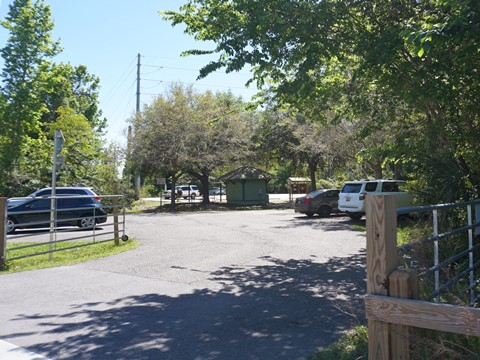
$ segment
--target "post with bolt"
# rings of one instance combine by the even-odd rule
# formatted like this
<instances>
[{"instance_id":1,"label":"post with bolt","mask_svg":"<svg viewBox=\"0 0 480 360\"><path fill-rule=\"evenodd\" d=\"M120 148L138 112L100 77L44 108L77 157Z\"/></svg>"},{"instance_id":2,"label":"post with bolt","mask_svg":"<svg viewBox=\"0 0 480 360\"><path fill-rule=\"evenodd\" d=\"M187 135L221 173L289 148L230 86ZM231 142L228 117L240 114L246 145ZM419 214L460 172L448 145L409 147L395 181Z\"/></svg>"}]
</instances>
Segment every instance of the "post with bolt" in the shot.
<instances>
[{"instance_id":1,"label":"post with bolt","mask_svg":"<svg viewBox=\"0 0 480 360\"><path fill-rule=\"evenodd\" d=\"M397 254L397 241L396 234L397 222L395 200L395 196L381 195L370 195L366 197L366 219L367 241L367 294L388 296L388 291L389 287L388 280L391 273L398 267ZM389 324L373 319L368 319L369 359L391 359L391 354L390 331Z\"/></svg>"}]
</instances>

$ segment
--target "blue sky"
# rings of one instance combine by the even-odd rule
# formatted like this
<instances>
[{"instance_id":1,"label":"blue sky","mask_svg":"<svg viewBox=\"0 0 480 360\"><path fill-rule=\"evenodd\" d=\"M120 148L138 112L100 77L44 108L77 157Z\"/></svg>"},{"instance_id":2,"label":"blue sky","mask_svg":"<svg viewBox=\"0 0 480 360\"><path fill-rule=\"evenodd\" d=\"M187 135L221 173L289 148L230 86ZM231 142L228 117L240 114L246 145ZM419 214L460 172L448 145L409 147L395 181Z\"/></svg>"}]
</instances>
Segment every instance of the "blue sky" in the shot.
<instances>
[{"instance_id":1,"label":"blue sky","mask_svg":"<svg viewBox=\"0 0 480 360\"><path fill-rule=\"evenodd\" d=\"M234 74L226 74L221 70L200 81L196 81L199 69L212 58L203 56L180 57L181 52L193 48L212 49L212 45L197 42L191 37L183 33L182 26L172 27L169 23L162 20L158 13L162 10L178 10L183 0L137 0L133 1L119 0L44 0L45 4L50 6L55 27L53 37L60 40L63 51L54 61L87 66L89 72L100 78L100 106L108 122L107 140L125 144L124 133L127 119L134 113L136 102L136 86L137 54L141 54L141 104L150 103L155 96L162 93L166 84L177 81L193 85L199 91L231 91L247 100L255 93L254 85L247 89L244 85L250 77L248 69ZM0 18L3 20L7 14L12 0L0 0ZM4 28L0 28L0 47L4 47L8 34Z\"/></svg>"}]
</instances>

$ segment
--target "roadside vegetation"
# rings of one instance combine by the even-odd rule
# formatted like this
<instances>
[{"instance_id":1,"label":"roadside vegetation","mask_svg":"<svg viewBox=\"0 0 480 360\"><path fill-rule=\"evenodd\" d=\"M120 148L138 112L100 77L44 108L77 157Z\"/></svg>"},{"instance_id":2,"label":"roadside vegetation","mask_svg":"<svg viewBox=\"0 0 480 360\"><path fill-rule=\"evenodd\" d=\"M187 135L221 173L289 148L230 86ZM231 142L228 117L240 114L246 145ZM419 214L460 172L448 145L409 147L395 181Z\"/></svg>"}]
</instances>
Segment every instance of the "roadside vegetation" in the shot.
<instances>
[{"instance_id":1,"label":"roadside vegetation","mask_svg":"<svg viewBox=\"0 0 480 360\"><path fill-rule=\"evenodd\" d=\"M480 91L480 4L477 0L367 1L348 0L304 1L271 0L251 1L186 0L178 9L162 11L161 17L196 39L214 44L211 50L185 49L185 55L213 54L218 57L200 69L200 79L218 70L239 71L248 65L252 70L251 84L259 89L256 100L248 103L229 92L202 92L182 84L169 84L161 95L128 120L130 125L125 147L104 142L106 123L99 106L100 78L88 71L87 67L55 62L62 49L59 41L53 38L54 22L50 7L40 0L13 0L8 13L1 24L9 33L8 41L0 46L3 65L0 76L0 196L25 196L51 182L54 130L62 130L66 141L59 155L65 160L58 173L57 186L93 186L99 194L122 193L132 203L140 198L141 188L156 197L164 187L155 180L165 178L170 188L180 182L197 183L205 193L219 176L242 165L256 166L276 176L269 184L270 192L287 192L287 178L294 176L310 177L310 190L330 184L338 188L345 180L372 178L406 179L418 205L456 202L478 198L480 193L480 104L478 100ZM430 227L420 221L400 226L399 243L420 237ZM188 209L186 204L176 204L174 198L162 210ZM131 211L140 211L151 204L134 204ZM462 220L457 213L449 216L452 224ZM452 239L449 248L454 253L459 239ZM450 341L436 340L443 350ZM202 207L207 208L210 198L204 197ZM203 209L188 204L190 210ZM470 340L456 339L462 345Z\"/></svg>"},{"instance_id":2,"label":"roadside vegetation","mask_svg":"<svg viewBox=\"0 0 480 360\"><path fill-rule=\"evenodd\" d=\"M57 243L52 246L57 250L77 246L76 248L53 252L50 259L49 253L45 254L33 256L7 262L6 267L0 274L4 274L34 270L75 264L105 257L113 255L136 248L140 244L135 239L131 239L126 242L121 241L119 245L115 245L113 241L105 242L92 245L92 241L80 241ZM50 248L50 244L45 244L32 248L25 248L11 251L7 256L14 257L30 255L34 252L48 252ZM23 243L13 243L7 242L7 248L33 245L36 243L21 242Z\"/></svg>"},{"instance_id":3,"label":"roadside vegetation","mask_svg":"<svg viewBox=\"0 0 480 360\"><path fill-rule=\"evenodd\" d=\"M366 326L360 325L341 336L339 340L327 348L307 357L305 360L364 360L368 359L368 330Z\"/></svg>"}]
</instances>

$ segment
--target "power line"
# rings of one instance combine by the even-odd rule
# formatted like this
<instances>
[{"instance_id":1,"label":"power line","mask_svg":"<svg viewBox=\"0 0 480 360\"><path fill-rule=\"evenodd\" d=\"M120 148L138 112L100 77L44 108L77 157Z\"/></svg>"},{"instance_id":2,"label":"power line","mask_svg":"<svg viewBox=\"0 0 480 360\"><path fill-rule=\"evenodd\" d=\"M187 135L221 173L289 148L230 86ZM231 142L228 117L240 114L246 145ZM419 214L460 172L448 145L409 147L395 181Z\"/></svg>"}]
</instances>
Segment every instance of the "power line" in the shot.
<instances>
[{"instance_id":1,"label":"power line","mask_svg":"<svg viewBox=\"0 0 480 360\"><path fill-rule=\"evenodd\" d=\"M142 63L142 67L149 67L159 69L157 70L152 72L152 73L160 70L163 69L175 70L190 71L200 72L200 69L182 68L172 67L159 65L143 64ZM239 72L235 73L238 75L248 76L251 76L251 73Z\"/></svg>"},{"instance_id":2,"label":"power line","mask_svg":"<svg viewBox=\"0 0 480 360\"><path fill-rule=\"evenodd\" d=\"M120 88L128 79L135 67L132 67L132 65L136 59L135 57L127 67L111 89L107 94L105 99L104 106L108 105L108 104L113 97Z\"/></svg>"},{"instance_id":3,"label":"power line","mask_svg":"<svg viewBox=\"0 0 480 360\"><path fill-rule=\"evenodd\" d=\"M125 118L129 116L124 116L127 112L128 107L129 107L136 95L133 90L136 83L136 79L135 79L131 81L130 85L127 90L124 94L119 103L120 104L126 104L122 107L118 106L113 110L111 122L115 118L120 118L121 116Z\"/></svg>"},{"instance_id":4,"label":"power line","mask_svg":"<svg viewBox=\"0 0 480 360\"><path fill-rule=\"evenodd\" d=\"M245 89L245 87L235 86L224 85L212 84L207 84L195 82L186 82L180 81L181 84L187 85L191 85L195 87L198 86L204 87L219 88L242 89ZM168 83L174 83L177 81L170 81L155 79L142 79L142 81L151 82L156 82L157 84L158 85ZM149 87L147 88L151 88L153 87Z\"/></svg>"},{"instance_id":5,"label":"power line","mask_svg":"<svg viewBox=\"0 0 480 360\"><path fill-rule=\"evenodd\" d=\"M116 123L122 115L126 118L132 116L133 110L127 115L125 115L135 98L137 96L137 106L140 101L140 95L153 96L160 96L161 92L156 93L152 92L143 92L140 90L152 90L159 86L171 83L179 83L185 85L190 85L194 87L199 87L208 88L212 90L219 89L240 89L245 90L246 86L233 86L214 84L195 82L170 81L152 78L141 78L141 76L154 74L164 70L184 71L199 72L199 69L185 68L151 64L135 64L136 59L138 61L139 55L136 55L131 61L108 94L102 107L105 107L113 99L115 94L121 89L128 80L128 78L132 79L128 88L118 104L113 110L109 120ZM154 83L150 86L140 86L140 81ZM145 68L149 68L154 70L146 72L140 72ZM241 75L250 76L253 74L247 73L235 73ZM133 73L137 69L137 77L133 79ZM137 85L137 93L135 93L134 88L135 82Z\"/></svg>"}]
</instances>

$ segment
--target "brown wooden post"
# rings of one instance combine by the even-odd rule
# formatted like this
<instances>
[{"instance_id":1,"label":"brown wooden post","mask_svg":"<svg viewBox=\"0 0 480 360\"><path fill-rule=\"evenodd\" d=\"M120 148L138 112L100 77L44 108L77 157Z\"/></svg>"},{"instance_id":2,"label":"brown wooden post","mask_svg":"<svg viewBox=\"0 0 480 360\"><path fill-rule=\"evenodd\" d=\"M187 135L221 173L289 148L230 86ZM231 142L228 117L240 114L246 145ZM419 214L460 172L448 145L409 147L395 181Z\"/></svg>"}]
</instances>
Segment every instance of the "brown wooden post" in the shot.
<instances>
[{"instance_id":1,"label":"brown wooden post","mask_svg":"<svg viewBox=\"0 0 480 360\"><path fill-rule=\"evenodd\" d=\"M368 195L366 198L366 222L367 244L367 294L371 294L388 296L388 280L390 275L397 267L397 242L396 235L397 221L395 201L395 197L386 195ZM389 324L368 318L369 360L385 360L391 358L391 351L389 331Z\"/></svg>"},{"instance_id":2,"label":"brown wooden post","mask_svg":"<svg viewBox=\"0 0 480 360\"><path fill-rule=\"evenodd\" d=\"M5 230L6 210L7 198L1 197L0 198L0 270L4 270L6 265L6 241Z\"/></svg>"},{"instance_id":3,"label":"brown wooden post","mask_svg":"<svg viewBox=\"0 0 480 360\"><path fill-rule=\"evenodd\" d=\"M389 278L389 296L393 297L413 299L419 299L419 287L418 276L416 272L412 270L395 270ZM391 324L391 339L392 359L407 360L410 358L410 342L413 329L404 325Z\"/></svg>"}]
</instances>

